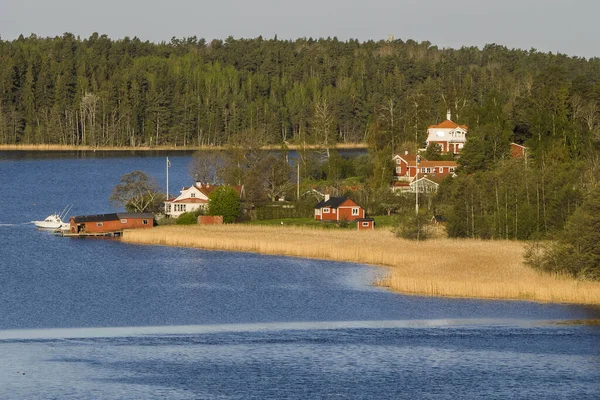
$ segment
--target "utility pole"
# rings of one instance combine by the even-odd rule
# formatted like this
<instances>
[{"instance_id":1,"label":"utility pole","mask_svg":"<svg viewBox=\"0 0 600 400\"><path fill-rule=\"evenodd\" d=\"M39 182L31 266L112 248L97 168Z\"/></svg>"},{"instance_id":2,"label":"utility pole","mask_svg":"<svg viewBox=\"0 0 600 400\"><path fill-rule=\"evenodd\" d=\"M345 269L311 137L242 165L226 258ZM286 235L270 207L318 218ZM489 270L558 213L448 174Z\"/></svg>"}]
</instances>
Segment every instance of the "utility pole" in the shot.
<instances>
[{"instance_id":1,"label":"utility pole","mask_svg":"<svg viewBox=\"0 0 600 400\"><path fill-rule=\"evenodd\" d=\"M297 166L297 201L301 200L300 199L300 163L298 163Z\"/></svg>"},{"instance_id":2,"label":"utility pole","mask_svg":"<svg viewBox=\"0 0 600 400\"><path fill-rule=\"evenodd\" d=\"M418 166L420 162L420 155L416 154L416 166L415 183L416 197L415 208L416 216L418 216L419 212L419 203L418 199L419 195L418 176L419 169Z\"/></svg>"}]
</instances>

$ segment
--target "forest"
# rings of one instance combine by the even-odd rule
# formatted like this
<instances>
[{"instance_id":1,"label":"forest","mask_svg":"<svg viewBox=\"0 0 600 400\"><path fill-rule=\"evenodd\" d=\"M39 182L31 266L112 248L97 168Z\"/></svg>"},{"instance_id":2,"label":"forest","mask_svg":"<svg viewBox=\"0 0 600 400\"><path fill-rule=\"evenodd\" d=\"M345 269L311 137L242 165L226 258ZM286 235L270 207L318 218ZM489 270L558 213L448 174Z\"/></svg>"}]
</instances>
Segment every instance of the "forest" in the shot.
<instances>
[{"instance_id":1,"label":"forest","mask_svg":"<svg viewBox=\"0 0 600 400\"><path fill-rule=\"evenodd\" d=\"M592 207L600 169L600 60L491 45L444 50L428 42L401 40L362 41L331 38L284 40L266 38L211 40L190 37L159 43L144 42L135 37L113 40L97 33L83 39L68 33L58 37L43 38L33 35L10 41L0 40L0 144L45 144L103 146L223 146L237 149L237 171L229 171L232 183L265 182L256 168L240 167L259 146L317 145L325 151L319 164L301 154L303 181L320 180L341 188L352 184L357 197L367 203L371 212L408 212L409 207L386 191L392 177L391 155L406 150L413 152L422 147L428 126L442 121L449 109L455 121L469 126L468 141L459 159L458 177L443 182L437 195L428 201L426 211L446 216L449 236L494 239L525 239L558 238L582 204ZM346 161L333 150L336 144L367 143L369 153L358 162ZM511 141L528 147L527 157L513 160L508 156ZM274 177L273 162L255 162ZM268 198L268 194L256 192L255 199Z\"/></svg>"}]
</instances>

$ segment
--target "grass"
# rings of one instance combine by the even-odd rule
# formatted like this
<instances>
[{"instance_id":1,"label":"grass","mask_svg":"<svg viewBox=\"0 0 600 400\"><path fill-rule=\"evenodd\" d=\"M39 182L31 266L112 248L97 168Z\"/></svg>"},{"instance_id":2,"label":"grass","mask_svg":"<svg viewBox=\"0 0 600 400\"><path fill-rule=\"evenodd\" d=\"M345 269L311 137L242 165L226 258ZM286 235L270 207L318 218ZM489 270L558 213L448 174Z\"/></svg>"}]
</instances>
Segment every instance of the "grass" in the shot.
<instances>
[{"instance_id":1,"label":"grass","mask_svg":"<svg viewBox=\"0 0 600 400\"><path fill-rule=\"evenodd\" d=\"M361 231L340 229L330 230L306 226L300 227L239 224L216 226L167 226L146 230L127 231L122 239L127 242L233 251L242 251L389 266L375 284L408 294L489 299L508 299L566 303L600 305L600 282L582 282L563 276L551 275L537 271L523 264L524 245L520 242L502 241L458 240L442 238L421 242L416 242L398 239L388 230Z\"/></svg>"}]
</instances>

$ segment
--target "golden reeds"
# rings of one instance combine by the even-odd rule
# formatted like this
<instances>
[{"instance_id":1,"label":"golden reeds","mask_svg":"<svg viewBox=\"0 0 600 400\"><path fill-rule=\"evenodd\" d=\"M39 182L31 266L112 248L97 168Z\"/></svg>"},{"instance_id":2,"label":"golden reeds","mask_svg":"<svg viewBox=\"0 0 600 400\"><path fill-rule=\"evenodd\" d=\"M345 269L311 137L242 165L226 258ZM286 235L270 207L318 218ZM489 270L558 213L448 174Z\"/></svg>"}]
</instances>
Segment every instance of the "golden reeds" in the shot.
<instances>
[{"instance_id":1,"label":"golden reeds","mask_svg":"<svg viewBox=\"0 0 600 400\"><path fill-rule=\"evenodd\" d=\"M523 264L524 244L519 242L441 239L417 242L398 239L389 231L326 230L308 227L292 227L237 225L208 226L165 226L152 229L127 231L122 239L127 242L234 251L242 251L360 263L391 267L376 284L404 293L439 296L484 298L489 299L513 299L584 304L600 304L600 282L580 282L566 276L555 276L534 270Z\"/></svg>"}]
</instances>

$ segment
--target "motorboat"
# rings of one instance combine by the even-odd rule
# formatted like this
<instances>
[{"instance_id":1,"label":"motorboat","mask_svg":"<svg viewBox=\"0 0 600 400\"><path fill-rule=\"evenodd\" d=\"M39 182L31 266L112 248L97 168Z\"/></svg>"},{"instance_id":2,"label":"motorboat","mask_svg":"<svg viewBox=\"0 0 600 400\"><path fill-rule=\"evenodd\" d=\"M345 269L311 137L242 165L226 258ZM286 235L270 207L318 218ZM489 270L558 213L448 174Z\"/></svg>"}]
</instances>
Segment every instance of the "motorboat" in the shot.
<instances>
[{"instance_id":1,"label":"motorboat","mask_svg":"<svg viewBox=\"0 0 600 400\"><path fill-rule=\"evenodd\" d=\"M63 217L64 219L71 208L71 206L66 208L60 213L55 213L50 215L42 221L31 221L35 226L41 229L55 230L59 230L63 231L71 229L69 222L63 222Z\"/></svg>"},{"instance_id":2,"label":"motorboat","mask_svg":"<svg viewBox=\"0 0 600 400\"><path fill-rule=\"evenodd\" d=\"M68 225L61 220L60 214L52 214L42 221L31 221L35 226L41 229L50 229L54 230L57 229L62 228L63 225Z\"/></svg>"}]
</instances>

